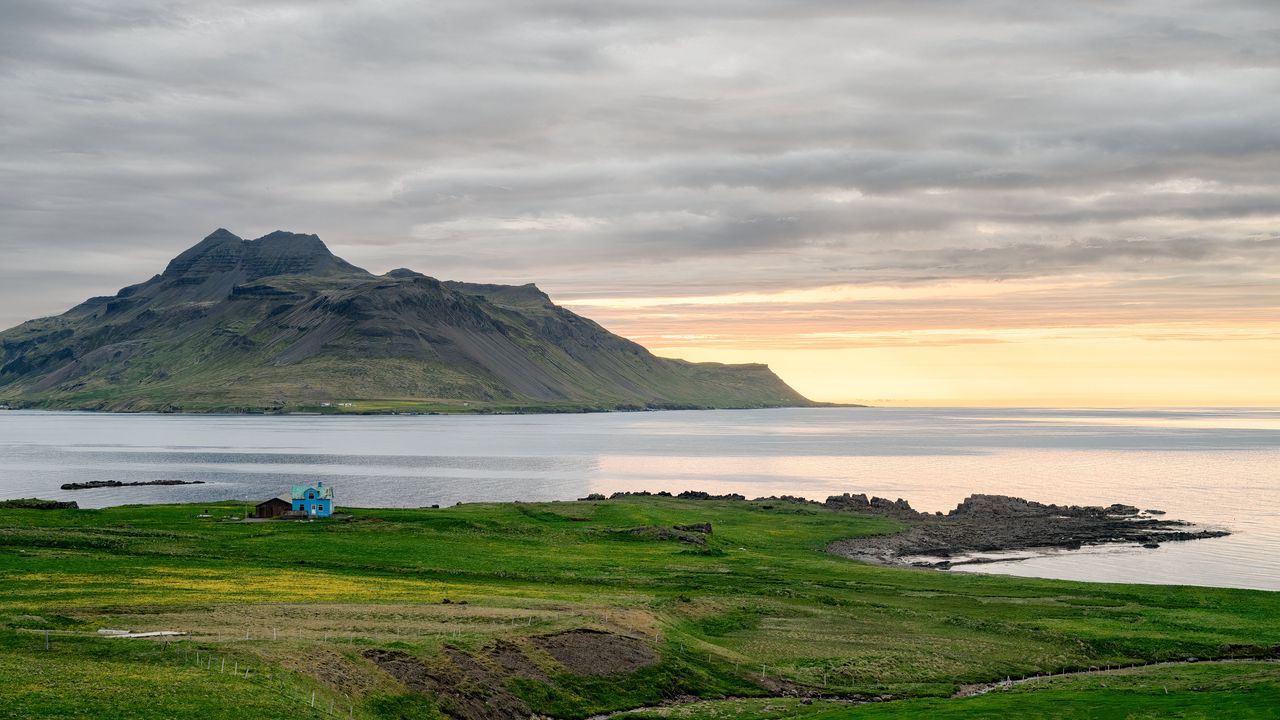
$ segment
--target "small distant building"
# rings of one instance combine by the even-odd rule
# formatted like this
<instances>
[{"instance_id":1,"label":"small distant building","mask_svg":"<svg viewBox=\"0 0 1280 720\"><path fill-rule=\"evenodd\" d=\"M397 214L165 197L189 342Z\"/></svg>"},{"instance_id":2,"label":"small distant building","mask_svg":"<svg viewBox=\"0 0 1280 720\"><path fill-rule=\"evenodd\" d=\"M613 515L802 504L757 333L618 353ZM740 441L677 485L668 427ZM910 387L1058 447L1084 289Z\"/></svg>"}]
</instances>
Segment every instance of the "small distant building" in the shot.
<instances>
[{"instance_id":1,"label":"small distant building","mask_svg":"<svg viewBox=\"0 0 1280 720\"><path fill-rule=\"evenodd\" d=\"M314 486L302 485L292 485L291 510L297 512L302 512L311 517L330 517L332 512L333 489L322 482L318 482Z\"/></svg>"},{"instance_id":2,"label":"small distant building","mask_svg":"<svg viewBox=\"0 0 1280 720\"><path fill-rule=\"evenodd\" d=\"M255 506L255 510L254 517L264 519L277 517L293 509L291 498L281 495L262 502Z\"/></svg>"}]
</instances>

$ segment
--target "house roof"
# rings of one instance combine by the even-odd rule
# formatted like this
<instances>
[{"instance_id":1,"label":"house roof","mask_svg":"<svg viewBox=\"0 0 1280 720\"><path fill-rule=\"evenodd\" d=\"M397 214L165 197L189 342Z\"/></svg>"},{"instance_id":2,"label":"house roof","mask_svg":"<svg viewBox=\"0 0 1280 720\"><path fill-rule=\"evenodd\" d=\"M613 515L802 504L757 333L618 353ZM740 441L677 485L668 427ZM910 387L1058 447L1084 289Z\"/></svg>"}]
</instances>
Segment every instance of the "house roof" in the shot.
<instances>
[{"instance_id":1,"label":"house roof","mask_svg":"<svg viewBox=\"0 0 1280 720\"><path fill-rule=\"evenodd\" d=\"M327 486L322 483L315 485L293 485L291 499L296 500L306 499L307 492L314 489L317 493L317 499L324 499L331 500L333 496L332 493L332 486Z\"/></svg>"},{"instance_id":2,"label":"house roof","mask_svg":"<svg viewBox=\"0 0 1280 720\"><path fill-rule=\"evenodd\" d=\"M258 506L265 505L274 501L281 501L286 503L290 503L290 498L284 495L280 495L266 500L262 502L258 503Z\"/></svg>"}]
</instances>

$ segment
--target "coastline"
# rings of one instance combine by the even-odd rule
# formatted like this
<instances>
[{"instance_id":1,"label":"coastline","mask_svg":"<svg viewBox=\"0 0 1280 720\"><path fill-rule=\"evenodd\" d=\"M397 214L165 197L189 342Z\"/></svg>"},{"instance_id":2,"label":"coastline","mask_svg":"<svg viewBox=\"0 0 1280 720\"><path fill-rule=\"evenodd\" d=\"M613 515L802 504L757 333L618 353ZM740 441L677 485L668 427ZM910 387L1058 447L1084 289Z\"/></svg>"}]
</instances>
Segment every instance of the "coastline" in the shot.
<instances>
[{"instance_id":1,"label":"coastline","mask_svg":"<svg viewBox=\"0 0 1280 720\"><path fill-rule=\"evenodd\" d=\"M990 553L1068 551L1107 545L1130 545L1154 550L1162 544L1230 536L1230 530L1197 526L1184 520L1166 519L1162 510L1143 510L1119 503L1108 506L1067 506L1046 504L1005 495L973 494L946 515L916 512L902 499L895 502L859 495L828 498L827 505L849 505L895 518L907 525L903 531L890 535L844 539L831 544L826 551L839 556L888 566L945 570L956 566L1020 561L1029 557L982 557Z\"/></svg>"},{"instance_id":2,"label":"coastline","mask_svg":"<svg viewBox=\"0 0 1280 720\"><path fill-rule=\"evenodd\" d=\"M1123 428L1079 422L1050 423L1056 412L833 408L742 411L467 417L273 417L35 412L0 413L5 436L3 496L78 500L83 507L263 499L278 493L287 476L321 478L340 487L340 503L382 509L486 502L572 500L594 491L699 489L715 493L741 492L749 497L791 494L820 499L849 490L910 499L913 508L946 513L971 492L1005 494L1050 502L1107 505L1116 500L1170 511L1166 517L1229 527L1233 535L1204 543L1166 543L1159 551L1116 545L1015 562L957 566L957 570L1079 580L1130 582L1210 585L1277 590L1275 487L1270 483L1277 451L1266 444L1274 434L1246 429L1185 429L1168 423L1184 413L1139 413ZM61 483L112 480L127 482L155 479L206 480L204 485L58 491ZM1176 473L1169 474L1159 451L1183 442L1205 452L1179 453ZM1200 413L1201 425L1222 420L1219 413Z\"/></svg>"},{"instance_id":3,"label":"coastline","mask_svg":"<svg viewBox=\"0 0 1280 720\"><path fill-rule=\"evenodd\" d=\"M762 410L844 408L870 408L876 406L848 403L817 402L801 405L695 405L673 404L599 406L582 404L547 404L485 405L463 402L459 404L406 403L393 407L380 405L376 407L300 405L295 409L279 409L227 406L215 406L208 409L193 409L174 406L142 409L87 407L59 407L42 405L0 406L0 412L58 412L112 415L170 415L238 417L242 416L331 417L387 416L392 415L411 416L544 415L628 413L725 410ZM356 401L383 403L387 401Z\"/></svg>"},{"instance_id":4,"label":"coastline","mask_svg":"<svg viewBox=\"0 0 1280 720\"><path fill-rule=\"evenodd\" d=\"M385 702L410 703L415 715L460 720L585 717L705 701L785 703L789 718L830 703L876 701L909 717L926 717L931 706L1024 677L1093 678L1095 668L1155 673L1168 661L1273 658L1280 638L1279 594L1227 589L1114 585L910 572L853 562L822 552L832 537L883 537L905 528L903 502L834 495L828 503L793 497L756 498L691 491L679 495L642 493L545 503L477 503L431 509L368 509L330 520L242 522L243 503L132 506L85 512L68 509L0 509L7 552L0 555L15 592L0 608L0 669L15 674L23 666L55 667L87 714L172 717L173 705L155 711L150 688L172 688L165 697L193 716L211 695L242 708L263 701L281 712L260 717L296 717L301 706L345 706L349 717L383 720ZM58 717L64 689L44 687L3 697L23 717ZM1232 683L1255 682L1256 664L1195 662L1178 673L1231 673ZM1162 674L1158 683L1200 692L1200 674L1175 686Z\"/></svg>"}]
</instances>

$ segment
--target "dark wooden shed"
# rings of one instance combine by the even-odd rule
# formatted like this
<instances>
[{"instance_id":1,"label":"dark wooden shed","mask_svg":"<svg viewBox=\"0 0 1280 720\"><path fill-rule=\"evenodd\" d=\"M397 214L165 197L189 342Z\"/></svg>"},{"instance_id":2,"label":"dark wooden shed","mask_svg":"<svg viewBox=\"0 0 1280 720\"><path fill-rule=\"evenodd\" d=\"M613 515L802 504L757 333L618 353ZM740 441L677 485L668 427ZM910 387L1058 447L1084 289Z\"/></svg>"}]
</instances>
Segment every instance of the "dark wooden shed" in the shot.
<instances>
[{"instance_id":1,"label":"dark wooden shed","mask_svg":"<svg viewBox=\"0 0 1280 720\"><path fill-rule=\"evenodd\" d=\"M274 497L255 506L255 518L271 518L276 517L292 509L292 502L282 497Z\"/></svg>"}]
</instances>

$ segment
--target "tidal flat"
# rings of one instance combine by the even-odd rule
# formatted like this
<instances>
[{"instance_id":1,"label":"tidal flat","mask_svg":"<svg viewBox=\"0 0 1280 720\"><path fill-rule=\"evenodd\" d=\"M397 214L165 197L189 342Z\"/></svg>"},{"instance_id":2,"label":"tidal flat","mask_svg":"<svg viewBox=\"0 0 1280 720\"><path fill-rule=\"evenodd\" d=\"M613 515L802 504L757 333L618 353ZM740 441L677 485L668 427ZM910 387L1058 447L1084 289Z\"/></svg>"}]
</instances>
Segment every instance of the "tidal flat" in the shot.
<instances>
[{"instance_id":1,"label":"tidal flat","mask_svg":"<svg viewBox=\"0 0 1280 720\"><path fill-rule=\"evenodd\" d=\"M837 540L897 533L899 520L792 502L703 500L640 496L576 502L469 504L440 509L342 509L348 520L241 523L245 503L131 506L89 510L0 509L0 717L260 717L437 718L526 717L583 718L632 710L636 717L741 718L788 717L980 717L994 713L1059 717L1214 716L1213 709L1232 708L1234 717L1268 717L1280 695L1280 639L1280 593L1186 586L1124 585L944 573L864 564L825 552ZM1059 677L1009 686L975 697L953 697L967 686L1038 675ZM186 633L178 636L129 639L106 636L100 629ZM1189 659L1248 661L1154 666Z\"/></svg>"}]
</instances>

